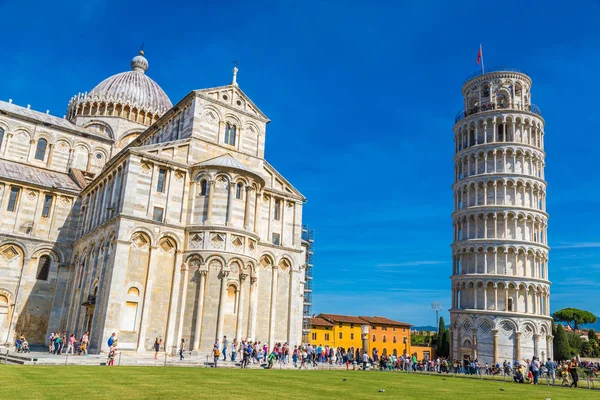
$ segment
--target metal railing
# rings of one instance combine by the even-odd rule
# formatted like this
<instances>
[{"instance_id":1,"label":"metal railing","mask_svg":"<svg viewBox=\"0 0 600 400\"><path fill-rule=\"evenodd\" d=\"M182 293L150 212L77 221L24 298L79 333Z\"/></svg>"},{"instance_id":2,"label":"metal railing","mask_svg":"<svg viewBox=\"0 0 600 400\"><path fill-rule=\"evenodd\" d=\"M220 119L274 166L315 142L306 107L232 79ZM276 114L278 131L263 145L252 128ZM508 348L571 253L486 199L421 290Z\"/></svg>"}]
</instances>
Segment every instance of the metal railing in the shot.
<instances>
[{"instance_id":1,"label":"metal railing","mask_svg":"<svg viewBox=\"0 0 600 400\"><path fill-rule=\"evenodd\" d=\"M488 73L499 72L515 72L520 73L525 75L529 75L526 72L520 69L501 66L495 66L497 67L487 68L484 74L482 71L478 71L471 74L465 79L463 84L467 83L470 80L478 76L483 75Z\"/></svg>"},{"instance_id":2,"label":"metal railing","mask_svg":"<svg viewBox=\"0 0 600 400\"><path fill-rule=\"evenodd\" d=\"M455 123L457 123L468 116L478 113L487 111L500 110L508 110L525 111L533 113L541 116L541 111L539 107L534 104L524 105L498 105L491 103L489 104L484 104L480 106L473 107L467 110L460 111L456 114L455 119Z\"/></svg>"}]
</instances>

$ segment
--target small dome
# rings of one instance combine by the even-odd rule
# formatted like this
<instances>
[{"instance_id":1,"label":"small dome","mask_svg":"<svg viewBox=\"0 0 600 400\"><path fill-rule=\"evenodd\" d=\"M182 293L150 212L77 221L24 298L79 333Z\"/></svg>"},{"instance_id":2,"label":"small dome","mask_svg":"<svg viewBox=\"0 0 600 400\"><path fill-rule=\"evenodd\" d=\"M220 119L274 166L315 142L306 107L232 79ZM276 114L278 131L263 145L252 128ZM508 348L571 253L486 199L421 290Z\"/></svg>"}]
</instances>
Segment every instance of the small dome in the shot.
<instances>
[{"instance_id":1,"label":"small dome","mask_svg":"<svg viewBox=\"0 0 600 400\"><path fill-rule=\"evenodd\" d=\"M132 70L114 75L104 80L88 93L88 96L113 100L123 104L128 103L133 107L134 106L153 112L162 114L172 108L172 103L166 94L158 84L145 74L148 68L148 60L143 55L143 51L140 54L132 59L131 66Z\"/></svg>"}]
</instances>

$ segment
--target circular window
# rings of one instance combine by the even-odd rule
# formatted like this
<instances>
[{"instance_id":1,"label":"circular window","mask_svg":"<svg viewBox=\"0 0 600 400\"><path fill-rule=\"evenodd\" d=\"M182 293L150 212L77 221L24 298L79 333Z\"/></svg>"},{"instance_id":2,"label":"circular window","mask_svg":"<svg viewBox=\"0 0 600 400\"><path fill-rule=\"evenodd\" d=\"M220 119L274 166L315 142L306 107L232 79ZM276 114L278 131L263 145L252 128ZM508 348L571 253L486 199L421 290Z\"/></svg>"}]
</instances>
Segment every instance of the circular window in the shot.
<instances>
[{"instance_id":1,"label":"circular window","mask_svg":"<svg viewBox=\"0 0 600 400\"><path fill-rule=\"evenodd\" d=\"M239 106L243 105L241 104L243 103L239 100L237 100L236 104Z\"/></svg>"},{"instance_id":2,"label":"circular window","mask_svg":"<svg viewBox=\"0 0 600 400\"><path fill-rule=\"evenodd\" d=\"M96 153L96 158L98 159L102 159L103 157L104 156L100 153Z\"/></svg>"},{"instance_id":3,"label":"circular window","mask_svg":"<svg viewBox=\"0 0 600 400\"><path fill-rule=\"evenodd\" d=\"M223 95L223 99L226 100L228 100L228 96L227 95Z\"/></svg>"}]
</instances>

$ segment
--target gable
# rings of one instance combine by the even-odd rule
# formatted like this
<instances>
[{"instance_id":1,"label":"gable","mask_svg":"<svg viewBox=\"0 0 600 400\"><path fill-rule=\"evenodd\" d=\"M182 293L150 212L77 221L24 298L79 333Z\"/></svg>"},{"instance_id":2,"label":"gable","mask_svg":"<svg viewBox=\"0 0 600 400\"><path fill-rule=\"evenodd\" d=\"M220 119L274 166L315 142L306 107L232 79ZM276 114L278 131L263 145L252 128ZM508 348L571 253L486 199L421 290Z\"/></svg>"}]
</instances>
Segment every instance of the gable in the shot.
<instances>
[{"instance_id":1,"label":"gable","mask_svg":"<svg viewBox=\"0 0 600 400\"><path fill-rule=\"evenodd\" d=\"M272 166L265 160L263 168L264 168L264 175L267 180L267 188L280 193L285 194L291 197L295 197L302 201L306 201L306 198L292 185Z\"/></svg>"},{"instance_id":2,"label":"gable","mask_svg":"<svg viewBox=\"0 0 600 400\"><path fill-rule=\"evenodd\" d=\"M250 99L238 86L229 85L220 87L199 90L194 91L199 95L233 109L250 115L266 122L271 122L268 118Z\"/></svg>"}]
</instances>

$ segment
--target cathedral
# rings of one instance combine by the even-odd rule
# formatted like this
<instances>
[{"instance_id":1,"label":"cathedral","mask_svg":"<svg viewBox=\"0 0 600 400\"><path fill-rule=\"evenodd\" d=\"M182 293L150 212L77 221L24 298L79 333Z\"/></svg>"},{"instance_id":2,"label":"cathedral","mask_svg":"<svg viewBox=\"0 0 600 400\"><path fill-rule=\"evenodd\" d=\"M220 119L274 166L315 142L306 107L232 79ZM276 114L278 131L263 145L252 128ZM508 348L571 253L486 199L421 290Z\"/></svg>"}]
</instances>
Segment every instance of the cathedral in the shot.
<instances>
[{"instance_id":1,"label":"cathedral","mask_svg":"<svg viewBox=\"0 0 600 400\"><path fill-rule=\"evenodd\" d=\"M49 333L62 330L80 336L89 330L91 353L106 350L107 337L116 332L120 349L143 352L151 349L156 337L162 338L166 351L171 351L183 337L191 350L208 354L216 339L232 338L300 344L302 332L306 255L302 242L302 207L306 199L264 158L267 118L237 85L237 67L230 85L192 91L174 105L158 84L146 74L149 63L142 52L131 61L131 70L108 77L89 92L77 94L70 101L64 119L0 100L0 344L11 345L22 332L31 344L45 344Z\"/></svg>"}]
</instances>

